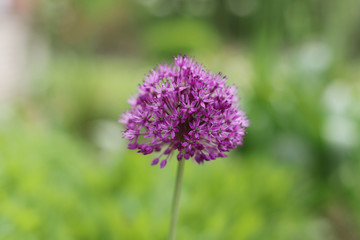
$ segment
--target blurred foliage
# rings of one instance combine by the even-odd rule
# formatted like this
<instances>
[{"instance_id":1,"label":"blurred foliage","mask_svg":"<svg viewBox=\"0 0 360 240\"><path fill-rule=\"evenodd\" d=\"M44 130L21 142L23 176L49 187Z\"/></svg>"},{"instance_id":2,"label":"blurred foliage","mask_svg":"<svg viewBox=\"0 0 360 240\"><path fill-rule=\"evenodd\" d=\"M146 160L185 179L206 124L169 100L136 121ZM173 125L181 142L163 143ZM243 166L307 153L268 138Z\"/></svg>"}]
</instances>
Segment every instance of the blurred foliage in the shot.
<instances>
[{"instance_id":1,"label":"blurred foliage","mask_svg":"<svg viewBox=\"0 0 360 240\"><path fill-rule=\"evenodd\" d=\"M156 24L152 23L144 32L143 42L142 45L152 54L162 55L167 57L178 54L179 48L184 52L191 52L195 51L201 53L207 52L212 50L216 51L219 45L220 40L219 37L211 26L204 22L193 20L174 19L172 20L162 21Z\"/></svg>"},{"instance_id":2,"label":"blurred foliage","mask_svg":"<svg viewBox=\"0 0 360 240\"><path fill-rule=\"evenodd\" d=\"M357 104L360 100L359 39L359 1L285 0L223 0L150 0L124 1L68 0L64 1L39 1L34 27L50 44L50 57L42 74L29 74L30 90L12 105L0 108L0 239L166 239L176 163L172 161L162 170L150 166L151 157L144 157L126 149L126 144L121 137L121 126L116 122L119 115L128 108L127 99L133 94L144 75L160 61L170 61L172 56L180 52L192 55L214 72L222 72L239 88L242 106L248 114L251 122L244 146L232 152L228 158L200 166L188 161L186 165L181 212L179 222L178 239L335 239L355 240L360 238L360 151L359 147L360 110Z\"/></svg>"},{"instance_id":3,"label":"blurred foliage","mask_svg":"<svg viewBox=\"0 0 360 240\"><path fill-rule=\"evenodd\" d=\"M89 151L89 146L78 139L60 131L17 121L16 127L1 132L0 139L2 146L1 154L0 189L1 209L0 226L1 232L0 239L161 239L166 235L170 201L174 177L175 164L170 164L167 172L156 168L149 171L149 157L139 157L136 153L117 151L111 158L104 162L97 161L93 151ZM265 159L243 163L232 161L239 157L232 155L230 160L210 163L206 168L188 162L186 171L179 236L182 239L204 239L264 237L268 239L287 239L306 234L312 235L308 227L306 209L301 192L307 188L304 184L296 181L294 170L286 166L277 166ZM299 187L303 190L293 191Z\"/></svg>"}]
</instances>

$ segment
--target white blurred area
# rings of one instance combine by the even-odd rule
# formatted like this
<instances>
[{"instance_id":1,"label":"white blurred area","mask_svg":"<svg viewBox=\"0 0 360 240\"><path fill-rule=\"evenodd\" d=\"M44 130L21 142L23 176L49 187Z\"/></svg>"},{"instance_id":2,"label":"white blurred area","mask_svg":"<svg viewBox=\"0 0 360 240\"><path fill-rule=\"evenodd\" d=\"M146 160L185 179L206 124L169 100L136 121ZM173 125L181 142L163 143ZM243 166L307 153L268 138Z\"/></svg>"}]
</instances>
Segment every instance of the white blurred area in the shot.
<instances>
[{"instance_id":1,"label":"white blurred area","mask_svg":"<svg viewBox=\"0 0 360 240\"><path fill-rule=\"evenodd\" d=\"M29 47L31 31L30 30L30 25L33 7L35 3L35 0L0 0L0 105L9 105L23 92L27 85L27 72L29 60Z\"/></svg>"}]
</instances>

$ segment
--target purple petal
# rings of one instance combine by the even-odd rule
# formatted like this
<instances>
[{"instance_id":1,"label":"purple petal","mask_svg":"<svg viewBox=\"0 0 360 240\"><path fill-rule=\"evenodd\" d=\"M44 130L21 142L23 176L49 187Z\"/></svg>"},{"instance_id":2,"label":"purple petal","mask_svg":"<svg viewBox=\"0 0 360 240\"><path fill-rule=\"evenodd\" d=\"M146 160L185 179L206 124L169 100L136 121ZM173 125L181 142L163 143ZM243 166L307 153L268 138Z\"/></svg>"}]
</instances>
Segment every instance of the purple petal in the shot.
<instances>
[{"instance_id":1,"label":"purple petal","mask_svg":"<svg viewBox=\"0 0 360 240\"><path fill-rule=\"evenodd\" d=\"M155 165L158 164L159 160L159 158L156 158L152 161L151 165Z\"/></svg>"},{"instance_id":2,"label":"purple petal","mask_svg":"<svg viewBox=\"0 0 360 240\"><path fill-rule=\"evenodd\" d=\"M162 160L160 164L160 168L164 168L165 167L167 163L167 159L163 159L165 160Z\"/></svg>"},{"instance_id":3,"label":"purple petal","mask_svg":"<svg viewBox=\"0 0 360 240\"><path fill-rule=\"evenodd\" d=\"M183 157L183 153L181 151L177 156L177 160L180 161L181 161Z\"/></svg>"}]
</instances>

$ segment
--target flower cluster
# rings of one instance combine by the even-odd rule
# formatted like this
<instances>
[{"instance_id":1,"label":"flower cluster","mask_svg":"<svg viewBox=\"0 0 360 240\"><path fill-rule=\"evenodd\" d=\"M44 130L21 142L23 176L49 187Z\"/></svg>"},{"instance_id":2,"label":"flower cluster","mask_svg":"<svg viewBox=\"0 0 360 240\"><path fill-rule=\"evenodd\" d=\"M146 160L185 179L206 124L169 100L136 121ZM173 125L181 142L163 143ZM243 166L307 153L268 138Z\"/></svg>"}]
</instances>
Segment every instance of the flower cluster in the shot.
<instances>
[{"instance_id":1,"label":"flower cluster","mask_svg":"<svg viewBox=\"0 0 360 240\"><path fill-rule=\"evenodd\" d=\"M160 167L163 168L172 154L177 151L177 160L193 158L198 164L221 157L226 157L225 153L243 143L243 138L246 133L245 128L249 126L249 122L244 112L239 109L236 86L226 86L226 77L221 74L213 74L205 69L193 59L183 55L178 55L174 60L175 65L163 64L159 65L146 76L142 85L140 85L138 95L130 100L131 110L123 114L119 121L127 126L123 136L129 140L128 149L138 149L139 153L146 155L155 152L160 152L160 156L155 158L151 164L158 164L161 158Z\"/></svg>"}]
</instances>

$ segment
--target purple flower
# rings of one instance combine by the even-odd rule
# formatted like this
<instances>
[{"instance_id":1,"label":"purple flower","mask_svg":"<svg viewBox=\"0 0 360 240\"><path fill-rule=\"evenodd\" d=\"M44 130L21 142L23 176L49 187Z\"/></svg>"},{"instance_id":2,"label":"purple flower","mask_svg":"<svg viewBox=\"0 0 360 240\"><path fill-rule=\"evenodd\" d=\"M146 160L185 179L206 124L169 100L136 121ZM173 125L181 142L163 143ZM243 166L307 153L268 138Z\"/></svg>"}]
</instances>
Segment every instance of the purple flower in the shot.
<instances>
[{"instance_id":1,"label":"purple flower","mask_svg":"<svg viewBox=\"0 0 360 240\"><path fill-rule=\"evenodd\" d=\"M226 78L220 74L213 74L192 59L184 55L178 55L174 60L174 65L163 64L150 71L149 75L145 77L143 84L139 86L139 93L129 101L132 107L129 111L123 114L119 122L125 124L124 137L129 140L128 149L138 149L138 153L148 154L166 149L152 161L152 165L156 165L161 157L167 155L160 163L161 168L165 167L170 156L176 151L178 160L193 158L198 164L221 157L226 157L225 153L244 143L245 128L249 126L249 122L244 112L239 109L236 87L226 85Z\"/></svg>"}]
</instances>

